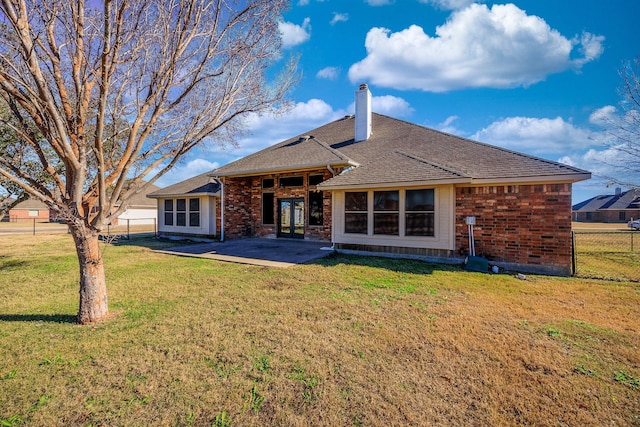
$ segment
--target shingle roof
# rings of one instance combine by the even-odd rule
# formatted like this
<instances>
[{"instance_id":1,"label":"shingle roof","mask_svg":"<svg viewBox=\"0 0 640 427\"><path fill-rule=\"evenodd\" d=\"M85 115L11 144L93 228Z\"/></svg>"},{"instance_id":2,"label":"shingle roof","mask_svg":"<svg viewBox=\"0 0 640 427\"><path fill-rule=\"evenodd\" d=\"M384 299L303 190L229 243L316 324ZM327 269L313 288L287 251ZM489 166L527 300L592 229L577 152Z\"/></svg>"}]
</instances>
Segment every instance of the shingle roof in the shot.
<instances>
[{"instance_id":1,"label":"shingle roof","mask_svg":"<svg viewBox=\"0 0 640 427\"><path fill-rule=\"evenodd\" d=\"M211 180L212 172L207 172L156 191L147 195L150 198L157 198L169 196L173 196L191 194L200 194L217 195L219 190L219 184Z\"/></svg>"},{"instance_id":2,"label":"shingle roof","mask_svg":"<svg viewBox=\"0 0 640 427\"><path fill-rule=\"evenodd\" d=\"M24 210L48 210L49 208L45 203L37 199L32 198L23 201L17 204L13 209Z\"/></svg>"},{"instance_id":3,"label":"shingle roof","mask_svg":"<svg viewBox=\"0 0 640 427\"><path fill-rule=\"evenodd\" d=\"M133 195L127 202L128 208L156 208L157 206L155 201L149 200L150 199L146 196L161 189L158 186L151 184L145 192L141 192Z\"/></svg>"},{"instance_id":4,"label":"shingle roof","mask_svg":"<svg viewBox=\"0 0 640 427\"><path fill-rule=\"evenodd\" d=\"M615 195L600 195L584 201L573 206L571 210L582 212L592 212L600 210L617 210L640 209L640 189L634 189Z\"/></svg>"},{"instance_id":5,"label":"shingle roof","mask_svg":"<svg viewBox=\"0 0 640 427\"><path fill-rule=\"evenodd\" d=\"M470 181L481 182L532 182L542 179L548 181L577 181L590 178L589 172L563 164L535 157L463 138L383 115L372 113L372 134L368 140L356 142L354 138L355 116L347 116L291 138L203 175L234 176L246 176L279 171L308 169L327 166L358 166L321 184L325 188L354 185L366 183L431 181L436 182ZM207 179L197 177L167 188L163 192L180 190L187 192Z\"/></svg>"}]
</instances>

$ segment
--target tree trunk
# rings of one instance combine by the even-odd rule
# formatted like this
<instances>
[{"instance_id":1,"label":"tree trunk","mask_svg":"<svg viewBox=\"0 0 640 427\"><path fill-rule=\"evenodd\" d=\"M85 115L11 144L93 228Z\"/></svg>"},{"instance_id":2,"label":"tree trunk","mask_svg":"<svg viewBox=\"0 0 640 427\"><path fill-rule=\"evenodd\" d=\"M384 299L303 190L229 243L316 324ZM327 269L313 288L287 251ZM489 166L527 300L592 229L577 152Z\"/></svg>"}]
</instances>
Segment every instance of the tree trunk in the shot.
<instances>
[{"instance_id":1,"label":"tree trunk","mask_svg":"<svg viewBox=\"0 0 640 427\"><path fill-rule=\"evenodd\" d=\"M97 322L104 319L108 313L108 307L105 272L103 260L99 245L98 233L94 230L92 230L83 225L78 226L69 224L69 228L74 240L78 257L80 270L80 295L78 317L78 324L89 324Z\"/></svg>"}]
</instances>

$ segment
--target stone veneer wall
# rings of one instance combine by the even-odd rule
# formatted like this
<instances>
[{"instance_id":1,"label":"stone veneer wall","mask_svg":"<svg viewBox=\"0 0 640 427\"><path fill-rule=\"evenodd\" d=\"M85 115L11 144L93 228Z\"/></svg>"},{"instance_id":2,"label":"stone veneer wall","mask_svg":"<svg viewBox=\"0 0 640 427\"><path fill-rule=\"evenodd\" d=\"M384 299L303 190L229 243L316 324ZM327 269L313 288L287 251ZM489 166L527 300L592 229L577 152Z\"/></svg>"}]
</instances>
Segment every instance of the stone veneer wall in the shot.
<instances>
[{"instance_id":1,"label":"stone veneer wall","mask_svg":"<svg viewBox=\"0 0 640 427\"><path fill-rule=\"evenodd\" d=\"M561 275L570 275L572 271L571 198L571 184L542 184L538 185L527 185L467 187L456 188L456 251L461 254L469 253L469 238L466 216L476 216L476 223L474 227L475 249L476 255L487 258L490 262L501 263L507 268L521 269L527 271Z\"/></svg>"},{"instance_id":2,"label":"stone veneer wall","mask_svg":"<svg viewBox=\"0 0 640 427\"><path fill-rule=\"evenodd\" d=\"M322 174L325 181L333 176L326 168L317 170L293 173L273 174L250 177L230 178L225 179L224 193L225 201L225 238L256 237L277 237L277 203L279 198L305 198L305 239L331 241L331 192L323 191L323 226L308 226L308 190L314 190L316 186L309 186L309 176ZM274 215L275 225L262 225L262 196L263 192L274 193ZM304 176L304 185L300 187L286 187L282 188L278 187L279 177ZM265 177L274 179L275 184L273 188L267 189L262 189L262 181ZM218 203L218 221L220 221L220 207Z\"/></svg>"}]
</instances>

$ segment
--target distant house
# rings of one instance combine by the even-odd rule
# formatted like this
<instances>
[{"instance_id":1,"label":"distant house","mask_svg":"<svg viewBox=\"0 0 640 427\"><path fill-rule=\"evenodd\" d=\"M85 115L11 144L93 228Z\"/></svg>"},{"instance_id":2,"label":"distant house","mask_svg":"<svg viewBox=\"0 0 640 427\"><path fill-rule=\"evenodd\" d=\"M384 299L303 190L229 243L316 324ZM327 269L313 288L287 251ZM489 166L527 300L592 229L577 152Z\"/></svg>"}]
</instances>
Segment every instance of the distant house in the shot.
<instances>
[{"instance_id":1,"label":"distant house","mask_svg":"<svg viewBox=\"0 0 640 427\"><path fill-rule=\"evenodd\" d=\"M504 268L561 275L571 274L571 203L572 183L590 178L589 172L566 165L455 136L372 112L368 85L362 85L356 93L356 116L347 116L289 139L214 170L160 190L148 196L158 200L160 234L222 238L257 237L315 239L330 241L335 249L340 252L416 258L444 262L462 262L469 251L469 230L466 217L474 217L475 253Z\"/></svg>"},{"instance_id":2,"label":"distant house","mask_svg":"<svg viewBox=\"0 0 640 427\"><path fill-rule=\"evenodd\" d=\"M125 211L120 214L116 220L112 221L112 225L118 225L126 224L128 219L130 225L147 225L156 224L158 215L157 203L153 200L150 200L147 195L161 189L157 186L151 184L146 191L138 193L132 196L127 202Z\"/></svg>"},{"instance_id":3,"label":"distant house","mask_svg":"<svg viewBox=\"0 0 640 427\"><path fill-rule=\"evenodd\" d=\"M572 207L572 211L573 220L579 222L626 223L631 220L640 218L640 189L635 189L622 192L620 188L616 188L615 194L597 196L577 204Z\"/></svg>"},{"instance_id":4,"label":"distant house","mask_svg":"<svg viewBox=\"0 0 640 427\"><path fill-rule=\"evenodd\" d=\"M36 199L28 199L19 203L8 211L8 220L11 222L15 222L29 220L34 220L41 222L50 221L50 209L46 204Z\"/></svg>"}]
</instances>

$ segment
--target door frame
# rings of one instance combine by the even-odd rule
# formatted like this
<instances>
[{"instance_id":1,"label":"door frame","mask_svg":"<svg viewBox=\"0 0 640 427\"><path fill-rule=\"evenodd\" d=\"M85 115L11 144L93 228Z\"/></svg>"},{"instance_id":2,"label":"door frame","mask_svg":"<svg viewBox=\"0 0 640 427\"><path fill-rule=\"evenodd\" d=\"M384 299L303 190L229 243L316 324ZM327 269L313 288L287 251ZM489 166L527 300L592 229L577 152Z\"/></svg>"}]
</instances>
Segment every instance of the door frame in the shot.
<instances>
[{"instance_id":1,"label":"door frame","mask_svg":"<svg viewBox=\"0 0 640 427\"><path fill-rule=\"evenodd\" d=\"M305 223L305 219L304 206L305 202L304 197L286 197L277 199L277 237L282 238L289 238L304 239ZM282 202L288 202L291 206L291 213L292 217L287 231L282 229ZM296 233L295 214L295 209L294 207L297 202L301 202L303 207L302 218L302 233Z\"/></svg>"}]
</instances>

